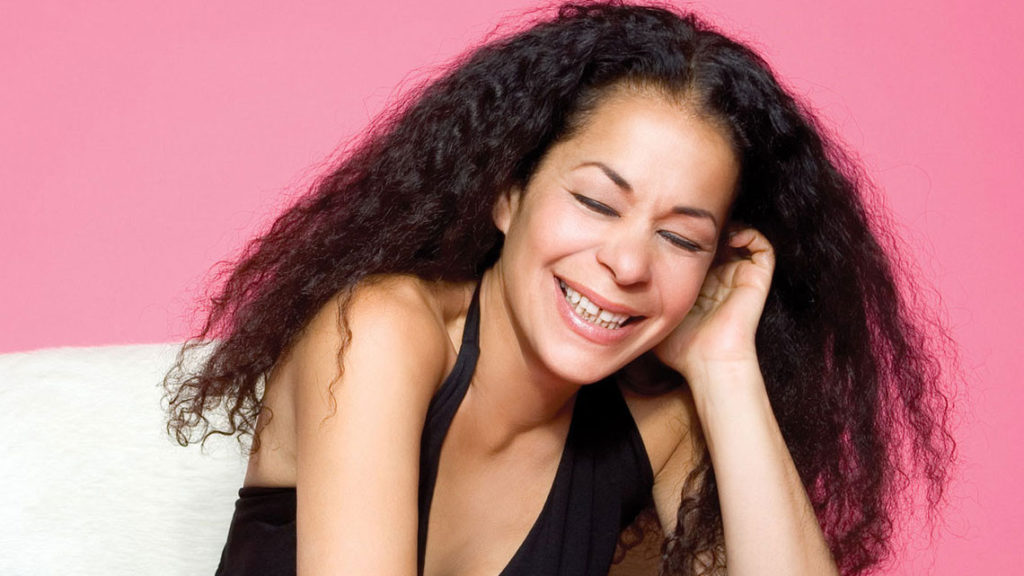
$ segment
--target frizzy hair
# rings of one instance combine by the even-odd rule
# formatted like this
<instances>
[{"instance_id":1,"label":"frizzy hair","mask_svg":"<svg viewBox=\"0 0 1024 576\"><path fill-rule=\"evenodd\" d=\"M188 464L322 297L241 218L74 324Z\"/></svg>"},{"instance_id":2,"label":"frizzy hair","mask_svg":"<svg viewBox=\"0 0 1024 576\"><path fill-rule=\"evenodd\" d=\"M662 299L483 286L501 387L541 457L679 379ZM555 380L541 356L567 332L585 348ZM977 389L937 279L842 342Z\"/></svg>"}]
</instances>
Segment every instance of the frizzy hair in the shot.
<instances>
[{"instance_id":1,"label":"frizzy hair","mask_svg":"<svg viewBox=\"0 0 1024 576\"><path fill-rule=\"evenodd\" d=\"M499 256L502 239L490 216L497 195L513 186L524 187L546 150L575 131L602 96L624 85L652 87L718 125L727 133L741 163L740 188L731 217L760 230L775 247L777 265L755 342L772 408L842 574L865 573L888 556L896 521L909 504L910 479L922 478L930 511L941 501L955 447L947 427L949 409L943 386L955 379L943 365L949 339L913 297L916 286L898 258L896 238L879 214L870 214L861 196L869 189L854 163L819 128L813 116L782 88L760 56L696 19L662 7L614 2L562 6L555 16L471 51L439 78L420 87L378 119L359 142L236 258L219 293L213 297L202 329L185 343L164 381L169 405L168 429L183 446L214 434L252 436L256 446L263 383L275 364L322 305L373 274L409 274L430 280L467 281L479 277ZM724 565L724 546L715 477L706 450L684 486L676 530L662 545L663 574L716 573ZM208 346L210 351L195 370L187 368L190 354Z\"/></svg>"}]
</instances>

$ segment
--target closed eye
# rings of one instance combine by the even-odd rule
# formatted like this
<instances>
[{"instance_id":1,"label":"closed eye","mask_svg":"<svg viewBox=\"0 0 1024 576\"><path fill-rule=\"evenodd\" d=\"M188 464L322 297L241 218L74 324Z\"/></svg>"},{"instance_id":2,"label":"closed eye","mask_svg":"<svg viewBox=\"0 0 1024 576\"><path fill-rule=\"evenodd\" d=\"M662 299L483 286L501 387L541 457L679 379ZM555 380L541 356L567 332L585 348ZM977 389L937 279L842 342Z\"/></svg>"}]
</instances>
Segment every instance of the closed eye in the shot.
<instances>
[{"instance_id":1,"label":"closed eye","mask_svg":"<svg viewBox=\"0 0 1024 576\"><path fill-rule=\"evenodd\" d=\"M685 238L673 233L666 231L659 231L659 234L674 245L685 250L692 252L699 252L703 250L701 246Z\"/></svg>"},{"instance_id":2,"label":"closed eye","mask_svg":"<svg viewBox=\"0 0 1024 576\"><path fill-rule=\"evenodd\" d=\"M584 206L594 212L607 216L618 216L618 213L613 209L605 204L583 195L575 193L572 193L573 197Z\"/></svg>"}]
</instances>

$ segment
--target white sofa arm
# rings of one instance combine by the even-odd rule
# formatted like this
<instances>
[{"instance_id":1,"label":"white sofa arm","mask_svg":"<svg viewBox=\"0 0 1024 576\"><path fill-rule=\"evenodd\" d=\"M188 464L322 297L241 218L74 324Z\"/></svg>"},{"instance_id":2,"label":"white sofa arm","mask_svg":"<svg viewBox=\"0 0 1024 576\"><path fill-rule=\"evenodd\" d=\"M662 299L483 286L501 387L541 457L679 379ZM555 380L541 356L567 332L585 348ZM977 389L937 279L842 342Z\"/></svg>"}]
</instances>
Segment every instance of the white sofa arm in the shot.
<instances>
[{"instance_id":1,"label":"white sofa arm","mask_svg":"<svg viewBox=\"0 0 1024 576\"><path fill-rule=\"evenodd\" d=\"M178 447L165 433L160 381L176 355L179 343L81 348L58 348L0 355L0 574L9 576L72 575L212 575L217 565L245 467L245 459L234 438L212 437L205 450Z\"/></svg>"}]
</instances>

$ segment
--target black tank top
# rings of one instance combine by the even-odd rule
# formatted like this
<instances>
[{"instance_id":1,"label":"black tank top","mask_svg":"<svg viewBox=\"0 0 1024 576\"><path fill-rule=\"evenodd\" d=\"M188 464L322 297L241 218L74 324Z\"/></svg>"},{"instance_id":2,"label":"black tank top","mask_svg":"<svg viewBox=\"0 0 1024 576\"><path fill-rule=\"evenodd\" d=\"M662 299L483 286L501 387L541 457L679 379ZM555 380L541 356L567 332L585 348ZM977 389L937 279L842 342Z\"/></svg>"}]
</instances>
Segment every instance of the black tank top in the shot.
<instances>
[{"instance_id":1,"label":"black tank top","mask_svg":"<svg viewBox=\"0 0 1024 576\"><path fill-rule=\"evenodd\" d=\"M620 532L650 501L654 475L639 433L617 384L610 378L581 388L575 399L571 425L552 487L534 525L500 576L607 575ZM216 576L294 575L296 571L295 488L241 487ZM467 313L460 349L454 366L429 405L421 442L418 547L419 571L422 575L428 521L443 440L471 381L479 354L479 284Z\"/></svg>"}]
</instances>

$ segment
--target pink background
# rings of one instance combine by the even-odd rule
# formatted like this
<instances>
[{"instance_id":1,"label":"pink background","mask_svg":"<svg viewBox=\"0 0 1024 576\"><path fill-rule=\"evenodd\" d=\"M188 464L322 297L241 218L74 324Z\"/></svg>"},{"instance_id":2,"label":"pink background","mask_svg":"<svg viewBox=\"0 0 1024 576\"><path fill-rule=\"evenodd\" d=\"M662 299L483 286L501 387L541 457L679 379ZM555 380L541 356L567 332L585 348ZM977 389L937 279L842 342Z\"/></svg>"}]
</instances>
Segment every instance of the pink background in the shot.
<instances>
[{"instance_id":1,"label":"pink background","mask_svg":"<svg viewBox=\"0 0 1024 576\"><path fill-rule=\"evenodd\" d=\"M319 164L366 123L397 89L482 38L498 22L536 4L523 0L463 0L288 3L276 8L249 1L146 3L122 1L7 2L0 12L0 264L0 352L59 346L157 342L184 339L190 323L189 306L212 265L235 251L317 172ZM970 384L957 397L961 460L946 516L933 544L915 540L899 555L897 574L1018 573L1024 566L1024 468L1021 458L1023 396L1018 370L1024 310L1018 298L1024 276L1019 250L1010 239L1024 216L1019 164L1024 126L1022 7L1008 1L888 2L721 0L691 4L698 12L761 50L793 89L808 99L856 153L885 195L927 279L942 296Z\"/></svg>"}]
</instances>

